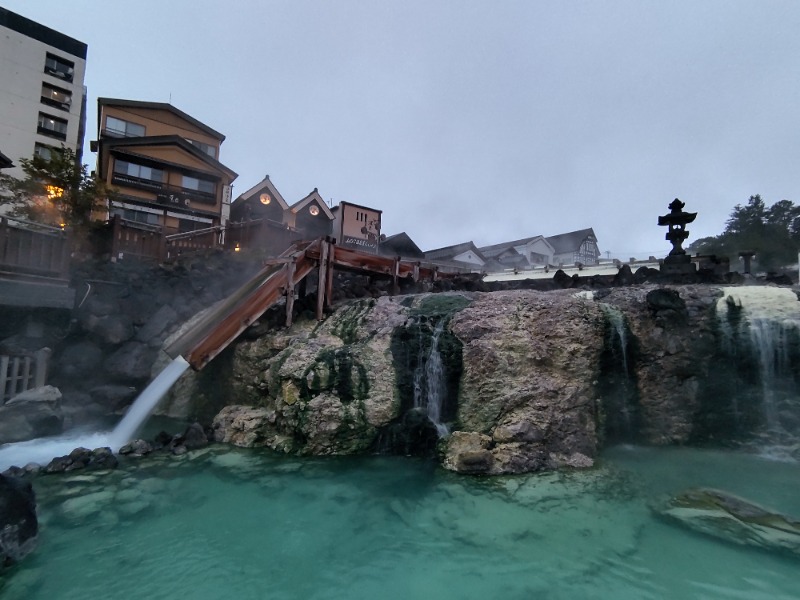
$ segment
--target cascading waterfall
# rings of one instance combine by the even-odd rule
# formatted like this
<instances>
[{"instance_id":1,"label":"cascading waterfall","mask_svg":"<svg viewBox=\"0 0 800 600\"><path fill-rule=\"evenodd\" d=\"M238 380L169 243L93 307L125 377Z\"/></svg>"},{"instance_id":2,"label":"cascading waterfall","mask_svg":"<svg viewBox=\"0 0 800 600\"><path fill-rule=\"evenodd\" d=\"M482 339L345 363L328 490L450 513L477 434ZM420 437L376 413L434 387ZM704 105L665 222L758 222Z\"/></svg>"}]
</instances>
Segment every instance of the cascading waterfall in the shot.
<instances>
[{"instance_id":1,"label":"cascading waterfall","mask_svg":"<svg viewBox=\"0 0 800 600\"><path fill-rule=\"evenodd\" d=\"M624 316L620 310L610 305L604 304L603 309L610 326L610 347L619 349L621 356L621 364L623 368L625 376L629 377L627 329Z\"/></svg>"},{"instance_id":2,"label":"cascading waterfall","mask_svg":"<svg viewBox=\"0 0 800 600\"><path fill-rule=\"evenodd\" d=\"M606 318L607 336L606 345L601 361L601 394L605 411L605 433L611 441L635 441L638 431L637 415L638 395L636 382L633 376L630 363L631 353L630 349L631 341L625 316L617 307L603 303L602 309Z\"/></svg>"},{"instance_id":3,"label":"cascading waterfall","mask_svg":"<svg viewBox=\"0 0 800 600\"><path fill-rule=\"evenodd\" d=\"M794 292L787 288L753 287L726 288L716 307L722 334L723 350L730 356L748 354L741 346L747 346L758 373L763 421L767 433L774 437L792 433L785 420L786 413L792 412L792 405L797 402L798 392L794 374L800 366L800 303ZM738 414L740 409L737 399L732 398L734 411Z\"/></svg>"},{"instance_id":4,"label":"cascading waterfall","mask_svg":"<svg viewBox=\"0 0 800 600\"><path fill-rule=\"evenodd\" d=\"M449 432L447 426L441 422L442 405L446 388L445 371L441 355L439 351L439 341L444 328L445 320L441 319L436 325L432 334L430 350L425 360L420 359L414 374L414 408L424 410L429 420L436 429L438 437L445 437Z\"/></svg>"}]
</instances>

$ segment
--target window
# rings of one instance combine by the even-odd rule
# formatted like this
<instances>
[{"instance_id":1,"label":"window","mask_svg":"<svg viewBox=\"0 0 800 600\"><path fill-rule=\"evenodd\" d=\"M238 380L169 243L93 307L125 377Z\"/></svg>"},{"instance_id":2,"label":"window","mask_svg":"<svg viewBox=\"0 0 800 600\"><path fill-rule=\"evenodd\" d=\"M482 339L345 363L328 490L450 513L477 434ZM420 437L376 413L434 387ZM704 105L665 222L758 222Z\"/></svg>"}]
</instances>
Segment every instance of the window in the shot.
<instances>
[{"instance_id":1,"label":"window","mask_svg":"<svg viewBox=\"0 0 800 600\"><path fill-rule=\"evenodd\" d=\"M163 170L116 159L114 165L114 173L127 175L141 179L162 183L164 180L164 172Z\"/></svg>"},{"instance_id":2,"label":"window","mask_svg":"<svg viewBox=\"0 0 800 600\"><path fill-rule=\"evenodd\" d=\"M70 91L51 85L47 83L43 83L41 93L41 102L50 106L58 108L62 110L69 111L72 100L72 95Z\"/></svg>"},{"instance_id":3,"label":"window","mask_svg":"<svg viewBox=\"0 0 800 600\"><path fill-rule=\"evenodd\" d=\"M62 58L48 52L46 55L46 59L44 68L44 72L69 82L73 82L74 68L74 63Z\"/></svg>"},{"instance_id":4,"label":"window","mask_svg":"<svg viewBox=\"0 0 800 600\"><path fill-rule=\"evenodd\" d=\"M209 194L215 194L215 185L213 182L189 176L184 175L182 181L182 188L193 190Z\"/></svg>"},{"instance_id":5,"label":"window","mask_svg":"<svg viewBox=\"0 0 800 600\"><path fill-rule=\"evenodd\" d=\"M109 116L106 119L106 133L116 137L143 137L145 134L145 127L141 125L113 117Z\"/></svg>"},{"instance_id":6,"label":"window","mask_svg":"<svg viewBox=\"0 0 800 600\"><path fill-rule=\"evenodd\" d=\"M187 142L195 146L202 151L211 157L216 159L216 148L213 146L193 139L185 138Z\"/></svg>"},{"instance_id":7,"label":"window","mask_svg":"<svg viewBox=\"0 0 800 600\"><path fill-rule=\"evenodd\" d=\"M49 146L36 142L34 150L34 155L42 158L45 160L51 160L53 148Z\"/></svg>"},{"instance_id":8,"label":"window","mask_svg":"<svg viewBox=\"0 0 800 600\"><path fill-rule=\"evenodd\" d=\"M150 224L155 225L159 225L159 215L147 212L123 208L121 207L114 207L110 211L111 215L118 215L124 220Z\"/></svg>"},{"instance_id":9,"label":"window","mask_svg":"<svg viewBox=\"0 0 800 600\"><path fill-rule=\"evenodd\" d=\"M38 124L37 133L62 140L66 140L67 136L67 129L68 123L66 120L43 113L39 113L38 120Z\"/></svg>"}]
</instances>

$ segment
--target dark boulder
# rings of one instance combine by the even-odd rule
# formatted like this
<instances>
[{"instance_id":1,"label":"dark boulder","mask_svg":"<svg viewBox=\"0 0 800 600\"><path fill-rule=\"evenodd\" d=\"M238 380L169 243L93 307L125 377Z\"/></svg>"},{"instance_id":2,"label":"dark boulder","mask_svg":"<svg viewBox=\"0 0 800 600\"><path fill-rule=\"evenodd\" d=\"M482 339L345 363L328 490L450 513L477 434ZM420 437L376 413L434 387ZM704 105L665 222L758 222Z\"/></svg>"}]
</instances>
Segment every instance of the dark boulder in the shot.
<instances>
[{"instance_id":1,"label":"dark boulder","mask_svg":"<svg viewBox=\"0 0 800 600\"><path fill-rule=\"evenodd\" d=\"M0 569L11 565L19 561L32 551L35 545L38 533L38 526L35 497L31 484L21 480L0 475Z\"/></svg>"},{"instance_id":2,"label":"dark boulder","mask_svg":"<svg viewBox=\"0 0 800 600\"><path fill-rule=\"evenodd\" d=\"M64 419L61 407L61 392L53 386L44 386L22 392L8 401L5 405L0 406L0 443L7 443L23 441L47 436L56 435L62 432Z\"/></svg>"},{"instance_id":3,"label":"dark boulder","mask_svg":"<svg viewBox=\"0 0 800 600\"><path fill-rule=\"evenodd\" d=\"M183 444L188 450L192 450L204 447L208 445L209 441L203 428L199 423L192 423L186 430L183 435Z\"/></svg>"}]
</instances>

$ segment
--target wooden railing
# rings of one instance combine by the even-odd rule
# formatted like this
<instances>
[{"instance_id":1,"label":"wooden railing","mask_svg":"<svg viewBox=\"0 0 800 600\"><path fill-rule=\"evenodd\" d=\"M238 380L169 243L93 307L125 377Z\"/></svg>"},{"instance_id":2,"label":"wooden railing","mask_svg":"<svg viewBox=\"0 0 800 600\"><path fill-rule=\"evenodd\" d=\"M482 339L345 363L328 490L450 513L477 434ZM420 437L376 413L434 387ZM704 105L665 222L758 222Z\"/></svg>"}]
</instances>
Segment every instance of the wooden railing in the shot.
<instances>
[{"instance_id":1,"label":"wooden railing","mask_svg":"<svg viewBox=\"0 0 800 600\"><path fill-rule=\"evenodd\" d=\"M50 348L43 348L36 352L33 357L29 356L0 356L0 406L16 395L29 389L44 386L46 382L48 363L51 352Z\"/></svg>"},{"instance_id":2,"label":"wooden railing","mask_svg":"<svg viewBox=\"0 0 800 600\"><path fill-rule=\"evenodd\" d=\"M68 233L61 229L9 217L1 217L0 222L0 270L48 277L67 278L71 251Z\"/></svg>"},{"instance_id":3,"label":"wooden railing","mask_svg":"<svg viewBox=\"0 0 800 600\"><path fill-rule=\"evenodd\" d=\"M126 258L162 260L166 256L165 239L161 227L125 220L115 215L111 221L112 234L111 251L111 257L113 261L122 260Z\"/></svg>"}]
</instances>

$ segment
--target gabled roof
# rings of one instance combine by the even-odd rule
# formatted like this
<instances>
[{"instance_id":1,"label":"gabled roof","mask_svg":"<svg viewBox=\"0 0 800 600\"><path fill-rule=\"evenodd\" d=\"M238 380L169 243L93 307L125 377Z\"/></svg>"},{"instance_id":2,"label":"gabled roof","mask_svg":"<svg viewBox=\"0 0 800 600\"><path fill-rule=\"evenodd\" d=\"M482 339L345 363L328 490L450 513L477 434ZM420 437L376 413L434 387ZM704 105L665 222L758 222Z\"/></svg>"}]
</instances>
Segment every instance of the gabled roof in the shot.
<instances>
[{"instance_id":1,"label":"gabled roof","mask_svg":"<svg viewBox=\"0 0 800 600\"><path fill-rule=\"evenodd\" d=\"M456 256L468 251L473 251L479 258L485 262L486 258L474 244L472 241L471 241L426 251L424 253L426 258L433 259L451 259Z\"/></svg>"},{"instance_id":2,"label":"gabled roof","mask_svg":"<svg viewBox=\"0 0 800 600\"><path fill-rule=\"evenodd\" d=\"M291 206L291 210L295 215L306 206L312 202L316 201L317 204L322 208L323 212L327 215L330 220L334 220L334 216L319 193L316 187L312 192L298 202Z\"/></svg>"},{"instance_id":3,"label":"gabled roof","mask_svg":"<svg viewBox=\"0 0 800 600\"><path fill-rule=\"evenodd\" d=\"M423 258L425 255L421 250L405 231L388 237L380 242L380 252L385 255L392 256L400 256L414 258Z\"/></svg>"},{"instance_id":4,"label":"gabled roof","mask_svg":"<svg viewBox=\"0 0 800 600\"><path fill-rule=\"evenodd\" d=\"M546 242L547 240L541 235L537 235L529 237L497 244L486 246L479 248L482 253L488 258L496 256L503 253L506 249L528 244L529 243L540 239Z\"/></svg>"},{"instance_id":5,"label":"gabled roof","mask_svg":"<svg viewBox=\"0 0 800 600\"><path fill-rule=\"evenodd\" d=\"M12 160L6 156L1 152L0 153L0 169L6 168L10 168L14 166Z\"/></svg>"},{"instance_id":6,"label":"gabled roof","mask_svg":"<svg viewBox=\"0 0 800 600\"><path fill-rule=\"evenodd\" d=\"M165 110L192 124L200 129L207 134L217 139L221 142L225 141L225 136L198 120L168 103L130 100L102 97L98 99L98 107L103 106L113 106L157 110ZM101 128L101 110L98 110L98 132Z\"/></svg>"},{"instance_id":7,"label":"gabled roof","mask_svg":"<svg viewBox=\"0 0 800 600\"><path fill-rule=\"evenodd\" d=\"M588 228L571 232L548 237L545 239L553 247L556 254L571 252L578 250L581 244L589 237L592 241L597 241L596 237L592 228Z\"/></svg>"},{"instance_id":8,"label":"gabled roof","mask_svg":"<svg viewBox=\"0 0 800 600\"><path fill-rule=\"evenodd\" d=\"M266 175L264 179L237 197L233 202L246 201L258 194L260 194L265 188L268 189L274 199L276 200L283 210L288 210L288 204L271 181L269 175Z\"/></svg>"},{"instance_id":9,"label":"gabled roof","mask_svg":"<svg viewBox=\"0 0 800 600\"><path fill-rule=\"evenodd\" d=\"M179 135L166 135L164 136L127 137L125 138L108 138L101 140L101 144L111 149L132 147L151 146L177 146L194 157L199 159L214 169L225 172L230 176L232 181L239 175L189 142Z\"/></svg>"}]
</instances>

